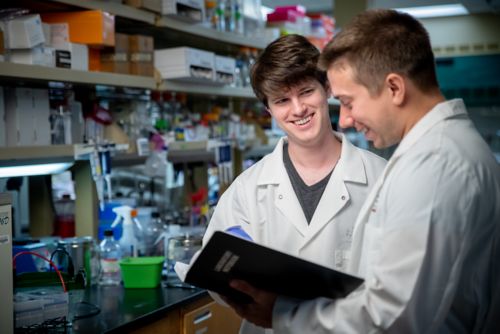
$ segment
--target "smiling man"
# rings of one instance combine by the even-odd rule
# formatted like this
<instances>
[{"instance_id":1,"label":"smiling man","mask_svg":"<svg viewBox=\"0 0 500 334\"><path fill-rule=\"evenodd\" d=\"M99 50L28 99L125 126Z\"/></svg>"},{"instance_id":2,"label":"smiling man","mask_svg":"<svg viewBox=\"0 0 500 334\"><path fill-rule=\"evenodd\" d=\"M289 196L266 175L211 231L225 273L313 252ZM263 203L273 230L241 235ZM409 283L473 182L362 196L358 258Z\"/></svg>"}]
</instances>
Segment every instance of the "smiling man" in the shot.
<instances>
[{"instance_id":1,"label":"smiling man","mask_svg":"<svg viewBox=\"0 0 500 334\"><path fill-rule=\"evenodd\" d=\"M225 230L236 225L241 228L256 242L270 247L335 269L344 270L348 267L354 221L368 193L385 165L385 160L367 151L356 148L341 134L332 130L328 106L329 88L325 72L316 68L320 52L305 38L298 35L289 35L280 38L266 48L252 67L251 80L256 95L286 134L278 143L274 151L241 174L221 196L204 238L205 243L215 230ZM240 333L271 333L271 331L244 321Z\"/></svg>"},{"instance_id":2,"label":"smiling man","mask_svg":"<svg viewBox=\"0 0 500 334\"><path fill-rule=\"evenodd\" d=\"M327 45L321 56L320 64L327 71L332 93L341 101L339 126L354 127L380 148L399 144L364 205L355 224L348 271L366 279L361 287L343 299L333 300L324 298L300 302L255 289L242 281L232 281L233 287L252 296L254 304L233 306L240 315L265 327L271 327L279 333L499 333L500 291L500 167L468 116L463 101L459 99L446 101L441 93L436 79L433 53L427 31L414 17L391 10L374 10L361 13Z\"/></svg>"}]
</instances>

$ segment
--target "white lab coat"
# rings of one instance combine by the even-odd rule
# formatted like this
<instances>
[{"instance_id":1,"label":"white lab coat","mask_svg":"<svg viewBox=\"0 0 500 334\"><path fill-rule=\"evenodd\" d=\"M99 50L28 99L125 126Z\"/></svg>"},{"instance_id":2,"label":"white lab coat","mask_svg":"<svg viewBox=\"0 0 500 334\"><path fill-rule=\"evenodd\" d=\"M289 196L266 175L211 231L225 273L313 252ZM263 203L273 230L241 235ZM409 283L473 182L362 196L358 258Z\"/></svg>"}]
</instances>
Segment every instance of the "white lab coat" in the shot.
<instances>
[{"instance_id":1,"label":"white lab coat","mask_svg":"<svg viewBox=\"0 0 500 334\"><path fill-rule=\"evenodd\" d=\"M494 293L498 296L500 280L498 276L500 223L500 169L491 152L470 121L461 100L454 100L439 104L419 121L403 139L363 207L355 225L349 271L365 278L363 286L343 299L333 300L322 298L300 304L285 298L278 298L273 314L273 327L277 333L481 333L486 331L486 317L494 321L496 311L489 307Z\"/></svg>"},{"instance_id":2,"label":"white lab coat","mask_svg":"<svg viewBox=\"0 0 500 334\"><path fill-rule=\"evenodd\" d=\"M308 224L283 163L283 145L285 138L280 139L274 151L238 176L220 198L204 237L205 244L215 230L223 230L236 225L241 226L255 242L333 268L345 270L347 267L354 223L360 209L371 188L385 166L386 161L373 153L355 147L342 135L335 133L342 142L342 149L340 158L331 176L310 223ZM244 321L240 333L265 333L264 329ZM272 333L269 329L267 333Z\"/></svg>"}]
</instances>

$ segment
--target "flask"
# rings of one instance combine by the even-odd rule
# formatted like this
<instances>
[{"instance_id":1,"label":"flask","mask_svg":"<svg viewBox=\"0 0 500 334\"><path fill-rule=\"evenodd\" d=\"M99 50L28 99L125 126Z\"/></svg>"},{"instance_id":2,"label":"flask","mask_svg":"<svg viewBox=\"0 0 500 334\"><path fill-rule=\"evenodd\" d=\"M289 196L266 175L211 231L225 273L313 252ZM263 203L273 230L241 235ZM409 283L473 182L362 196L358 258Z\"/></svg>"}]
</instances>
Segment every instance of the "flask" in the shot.
<instances>
[{"instance_id":1,"label":"flask","mask_svg":"<svg viewBox=\"0 0 500 334\"><path fill-rule=\"evenodd\" d=\"M119 264L119 260L121 259L121 250L119 244L114 240L113 235L113 231L109 229L104 231L104 238L101 242L99 246L100 266L99 285L109 286L112 285L119 285L121 280L121 276Z\"/></svg>"}]
</instances>

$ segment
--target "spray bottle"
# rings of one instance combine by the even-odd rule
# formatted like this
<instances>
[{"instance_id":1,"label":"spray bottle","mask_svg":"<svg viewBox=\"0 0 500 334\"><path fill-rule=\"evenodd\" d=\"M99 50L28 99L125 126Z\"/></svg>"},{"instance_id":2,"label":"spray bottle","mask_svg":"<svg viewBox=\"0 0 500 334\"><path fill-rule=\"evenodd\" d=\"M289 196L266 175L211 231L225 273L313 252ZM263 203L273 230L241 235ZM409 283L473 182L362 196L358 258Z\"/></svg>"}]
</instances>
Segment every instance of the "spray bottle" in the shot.
<instances>
[{"instance_id":1,"label":"spray bottle","mask_svg":"<svg viewBox=\"0 0 500 334\"><path fill-rule=\"evenodd\" d=\"M120 246L122 251L122 257L137 257L138 253L138 244L139 244L134 231L134 224L138 230L143 230L140 224L136 218L137 211L128 206L120 206L112 209L117 215L114 221L111 226L112 228L121 222L123 230L122 236L119 241Z\"/></svg>"}]
</instances>

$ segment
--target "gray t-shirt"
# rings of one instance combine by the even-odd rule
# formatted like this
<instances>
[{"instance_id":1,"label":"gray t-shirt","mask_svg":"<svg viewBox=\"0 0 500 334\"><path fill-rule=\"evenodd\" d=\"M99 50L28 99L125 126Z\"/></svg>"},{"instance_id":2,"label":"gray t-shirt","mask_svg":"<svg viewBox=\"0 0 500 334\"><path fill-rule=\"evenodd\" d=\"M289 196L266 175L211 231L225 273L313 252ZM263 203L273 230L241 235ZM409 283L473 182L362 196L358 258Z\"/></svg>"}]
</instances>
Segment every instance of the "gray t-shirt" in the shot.
<instances>
[{"instance_id":1,"label":"gray t-shirt","mask_svg":"<svg viewBox=\"0 0 500 334\"><path fill-rule=\"evenodd\" d=\"M306 219L309 224L311 220L327 184L334 168L330 172L327 176L315 184L309 186L305 184L296 170L290 158L288 151L288 143L285 143L283 147L283 161L292 185L306 218Z\"/></svg>"}]
</instances>

